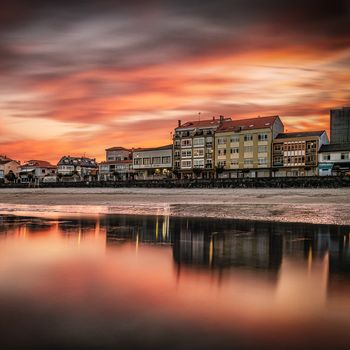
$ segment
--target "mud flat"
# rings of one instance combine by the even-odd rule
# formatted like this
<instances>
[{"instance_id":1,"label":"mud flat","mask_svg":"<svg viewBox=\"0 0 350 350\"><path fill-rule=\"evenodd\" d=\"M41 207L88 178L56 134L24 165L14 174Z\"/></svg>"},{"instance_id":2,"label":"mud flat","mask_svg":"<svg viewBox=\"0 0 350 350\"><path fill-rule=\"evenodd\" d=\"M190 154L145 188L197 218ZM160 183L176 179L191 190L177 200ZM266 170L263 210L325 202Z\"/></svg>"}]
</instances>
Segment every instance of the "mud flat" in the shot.
<instances>
[{"instance_id":1,"label":"mud flat","mask_svg":"<svg viewBox=\"0 0 350 350\"><path fill-rule=\"evenodd\" d=\"M101 213L140 214L181 216L226 218L260 220L292 222L300 222L330 224L350 225L350 188L330 189L178 189L144 188L47 188L43 189L0 189L0 213L37 212L54 212L92 214Z\"/></svg>"}]
</instances>

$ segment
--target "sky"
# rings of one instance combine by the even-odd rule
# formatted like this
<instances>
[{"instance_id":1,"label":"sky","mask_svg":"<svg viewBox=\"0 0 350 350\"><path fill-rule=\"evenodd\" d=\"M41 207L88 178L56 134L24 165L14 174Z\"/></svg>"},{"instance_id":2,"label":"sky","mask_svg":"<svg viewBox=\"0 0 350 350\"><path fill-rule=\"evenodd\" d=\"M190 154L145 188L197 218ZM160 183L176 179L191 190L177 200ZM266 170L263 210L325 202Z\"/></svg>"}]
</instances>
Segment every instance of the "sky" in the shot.
<instances>
[{"instance_id":1,"label":"sky","mask_svg":"<svg viewBox=\"0 0 350 350\"><path fill-rule=\"evenodd\" d=\"M177 125L177 120L185 121L211 118L220 115L237 119L278 114L284 122L286 131L329 130L329 108L350 106L350 0L319 1L309 0L232 0L212 1L202 0L170 1L166 0L92 1L30 1L2 0L0 12L0 153L19 160L40 159L56 163L62 155L80 156L84 155L104 160L104 149L113 146L136 147L158 146L171 143L171 132Z\"/></svg>"}]
</instances>

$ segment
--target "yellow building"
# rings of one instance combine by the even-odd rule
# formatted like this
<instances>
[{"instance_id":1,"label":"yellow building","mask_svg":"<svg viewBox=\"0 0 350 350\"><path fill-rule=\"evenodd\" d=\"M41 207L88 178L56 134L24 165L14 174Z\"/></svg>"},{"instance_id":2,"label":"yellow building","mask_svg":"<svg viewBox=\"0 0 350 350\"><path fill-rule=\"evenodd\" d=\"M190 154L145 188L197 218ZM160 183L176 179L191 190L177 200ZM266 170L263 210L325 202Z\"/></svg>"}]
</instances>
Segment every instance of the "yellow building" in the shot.
<instances>
[{"instance_id":1,"label":"yellow building","mask_svg":"<svg viewBox=\"0 0 350 350\"><path fill-rule=\"evenodd\" d=\"M271 176L272 156L272 144L273 140L276 136L284 131L284 126L278 115L246 119L226 121L216 130L215 137L215 164L220 177L266 177Z\"/></svg>"}]
</instances>

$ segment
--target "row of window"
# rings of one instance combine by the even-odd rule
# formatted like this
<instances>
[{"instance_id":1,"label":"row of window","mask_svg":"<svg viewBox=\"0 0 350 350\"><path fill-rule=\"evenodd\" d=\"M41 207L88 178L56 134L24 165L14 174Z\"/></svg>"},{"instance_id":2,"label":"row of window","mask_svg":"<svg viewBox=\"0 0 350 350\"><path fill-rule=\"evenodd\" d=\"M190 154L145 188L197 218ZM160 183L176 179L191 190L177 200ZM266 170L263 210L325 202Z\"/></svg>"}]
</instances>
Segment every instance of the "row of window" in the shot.
<instances>
[{"instance_id":1,"label":"row of window","mask_svg":"<svg viewBox=\"0 0 350 350\"><path fill-rule=\"evenodd\" d=\"M163 164L167 164L171 163L171 157L169 156L165 156L161 157L143 158L134 158L134 165L152 165Z\"/></svg>"},{"instance_id":2,"label":"row of window","mask_svg":"<svg viewBox=\"0 0 350 350\"><path fill-rule=\"evenodd\" d=\"M258 136L258 141L267 141L268 139L268 134L266 133L259 133ZM230 139L230 143L233 143L240 142L240 135L231 135L229 141ZM218 137L218 144L226 144L227 140L227 137ZM245 134L244 137L244 141L252 141L253 139L253 134Z\"/></svg>"}]
</instances>

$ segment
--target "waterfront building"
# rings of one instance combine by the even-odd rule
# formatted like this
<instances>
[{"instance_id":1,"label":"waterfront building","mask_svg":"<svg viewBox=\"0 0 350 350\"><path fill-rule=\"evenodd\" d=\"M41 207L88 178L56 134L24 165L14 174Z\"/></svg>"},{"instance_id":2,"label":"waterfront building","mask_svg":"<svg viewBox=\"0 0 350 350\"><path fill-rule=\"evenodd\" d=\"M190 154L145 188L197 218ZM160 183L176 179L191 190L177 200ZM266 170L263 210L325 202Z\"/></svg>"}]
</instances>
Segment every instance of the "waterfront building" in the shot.
<instances>
[{"instance_id":1,"label":"waterfront building","mask_svg":"<svg viewBox=\"0 0 350 350\"><path fill-rule=\"evenodd\" d=\"M5 156L0 155L0 182L14 182L17 178L19 173L20 167L20 163Z\"/></svg>"},{"instance_id":2,"label":"waterfront building","mask_svg":"<svg viewBox=\"0 0 350 350\"><path fill-rule=\"evenodd\" d=\"M173 137L174 161L174 172L178 174L178 177L185 178L199 177L208 178L214 177L215 173L214 163L215 147L215 132L220 125L232 119L221 116L218 118L214 118L207 120L191 121L181 124L180 119L178 122L178 126L175 130Z\"/></svg>"},{"instance_id":3,"label":"waterfront building","mask_svg":"<svg viewBox=\"0 0 350 350\"><path fill-rule=\"evenodd\" d=\"M215 135L215 164L217 171L220 170L219 177L230 177L234 178L241 177L267 177L271 176L272 144L274 138L280 133L284 132L284 125L278 116L268 116L237 120L224 121L217 129Z\"/></svg>"},{"instance_id":4,"label":"waterfront building","mask_svg":"<svg viewBox=\"0 0 350 350\"><path fill-rule=\"evenodd\" d=\"M114 181L118 179L125 180L133 178L132 161L132 150L122 147L112 147L105 150L106 152L106 160L99 164L99 179L103 181L112 180Z\"/></svg>"},{"instance_id":5,"label":"waterfront building","mask_svg":"<svg viewBox=\"0 0 350 350\"><path fill-rule=\"evenodd\" d=\"M21 183L33 183L46 182L46 178L52 179L52 178L56 179L56 173L57 167L46 161L40 160L30 160L20 167L19 177Z\"/></svg>"},{"instance_id":6,"label":"waterfront building","mask_svg":"<svg viewBox=\"0 0 350 350\"><path fill-rule=\"evenodd\" d=\"M314 176L318 175L318 153L321 146L329 143L328 137L326 131L321 131L279 133L273 141L273 176L277 177L294 176Z\"/></svg>"},{"instance_id":7,"label":"waterfront building","mask_svg":"<svg viewBox=\"0 0 350 350\"><path fill-rule=\"evenodd\" d=\"M140 179L146 179L163 178L168 177L171 175L173 164L173 144L152 148L141 148L133 150L133 169L135 173L135 178Z\"/></svg>"},{"instance_id":8,"label":"waterfront building","mask_svg":"<svg viewBox=\"0 0 350 350\"><path fill-rule=\"evenodd\" d=\"M97 176L98 166L95 159L84 157L73 157L69 156L63 156L60 160L57 165L57 173L59 178L63 181L73 181L90 180Z\"/></svg>"},{"instance_id":9,"label":"waterfront building","mask_svg":"<svg viewBox=\"0 0 350 350\"><path fill-rule=\"evenodd\" d=\"M350 107L342 107L344 108L332 109L330 111L330 140L332 144L339 144L350 143Z\"/></svg>"},{"instance_id":10,"label":"waterfront building","mask_svg":"<svg viewBox=\"0 0 350 350\"><path fill-rule=\"evenodd\" d=\"M343 175L350 175L350 143L345 144L328 144L322 145L319 151L319 163L318 168L320 176Z\"/></svg>"}]
</instances>

